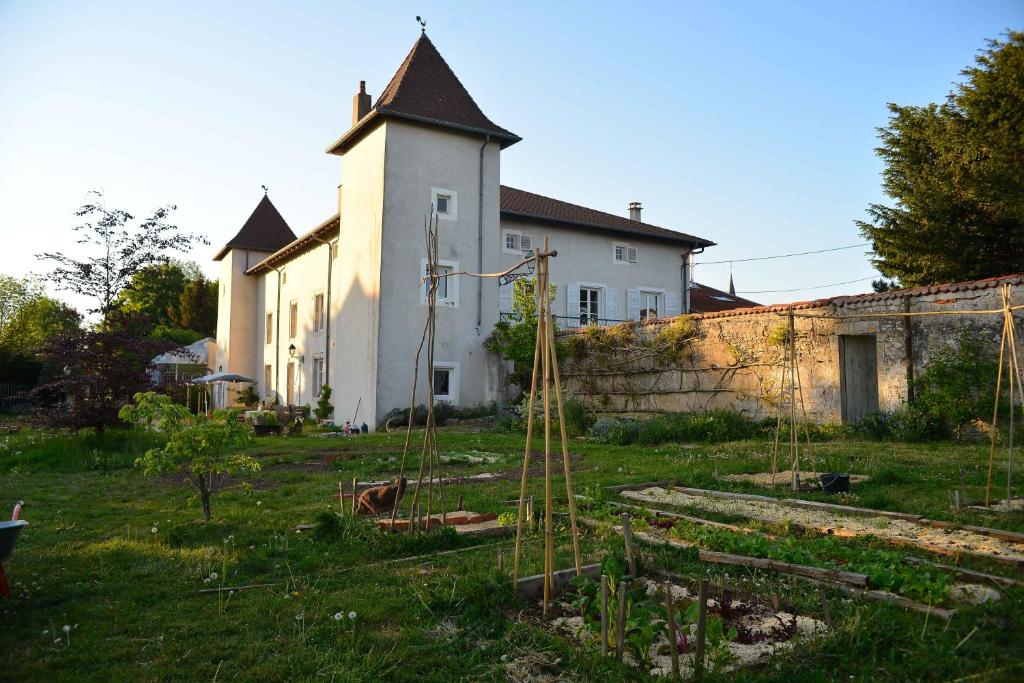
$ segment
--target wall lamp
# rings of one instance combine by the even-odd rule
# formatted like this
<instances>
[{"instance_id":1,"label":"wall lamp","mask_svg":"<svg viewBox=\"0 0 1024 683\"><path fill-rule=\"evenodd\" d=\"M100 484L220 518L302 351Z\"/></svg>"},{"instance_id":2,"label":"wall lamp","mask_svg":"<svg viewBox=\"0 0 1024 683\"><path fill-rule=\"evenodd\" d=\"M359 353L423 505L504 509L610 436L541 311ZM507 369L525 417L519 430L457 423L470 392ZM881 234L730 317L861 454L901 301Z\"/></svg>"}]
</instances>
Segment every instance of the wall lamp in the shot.
<instances>
[{"instance_id":1,"label":"wall lamp","mask_svg":"<svg viewBox=\"0 0 1024 683\"><path fill-rule=\"evenodd\" d=\"M292 358L297 358L299 363L304 363L304 357L301 353L297 355L297 350L294 344L290 344L288 348L289 356Z\"/></svg>"}]
</instances>

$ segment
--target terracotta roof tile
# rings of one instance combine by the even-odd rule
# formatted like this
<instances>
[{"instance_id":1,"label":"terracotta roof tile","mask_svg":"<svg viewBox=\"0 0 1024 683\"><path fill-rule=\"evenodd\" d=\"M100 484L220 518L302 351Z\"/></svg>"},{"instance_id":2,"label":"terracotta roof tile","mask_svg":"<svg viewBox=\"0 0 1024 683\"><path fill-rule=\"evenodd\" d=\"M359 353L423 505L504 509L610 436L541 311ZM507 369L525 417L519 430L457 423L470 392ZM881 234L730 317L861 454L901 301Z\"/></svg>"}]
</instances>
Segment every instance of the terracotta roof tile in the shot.
<instances>
[{"instance_id":1,"label":"terracotta roof tile","mask_svg":"<svg viewBox=\"0 0 1024 683\"><path fill-rule=\"evenodd\" d=\"M844 295L814 300L733 309L719 312L706 313L700 317L723 317L771 312L783 312L791 310L803 310L833 306L837 307L854 306L881 301L900 299L907 295L913 298L941 294L986 290L997 287L1003 284L1020 285L1024 284L1024 274L1011 274L989 278L955 283L947 283L892 290L878 293L872 292L855 295Z\"/></svg>"},{"instance_id":2,"label":"terracotta roof tile","mask_svg":"<svg viewBox=\"0 0 1024 683\"><path fill-rule=\"evenodd\" d=\"M329 148L327 153L341 153L382 117L396 117L482 135L488 134L497 139L504 147L519 141L520 137L492 122L482 111L425 33L419 38L369 113Z\"/></svg>"},{"instance_id":3,"label":"terracotta roof tile","mask_svg":"<svg viewBox=\"0 0 1024 683\"><path fill-rule=\"evenodd\" d=\"M694 282L690 292L691 312L696 313L707 313L760 306L760 304L744 298Z\"/></svg>"},{"instance_id":4,"label":"terracotta roof tile","mask_svg":"<svg viewBox=\"0 0 1024 683\"><path fill-rule=\"evenodd\" d=\"M261 251L274 252L295 239L295 235L271 201L268 196L264 195L250 216L236 235L230 240L225 245L215 257L215 261L221 260L231 248L235 248Z\"/></svg>"},{"instance_id":5,"label":"terracotta roof tile","mask_svg":"<svg viewBox=\"0 0 1024 683\"><path fill-rule=\"evenodd\" d=\"M715 243L705 239L623 217L558 200L502 185L500 193L500 205L501 213L506 216L601 230L626 235L633 235L668 241L695 244L699 246L709 246Z\"/></svg>"}]
</instances>

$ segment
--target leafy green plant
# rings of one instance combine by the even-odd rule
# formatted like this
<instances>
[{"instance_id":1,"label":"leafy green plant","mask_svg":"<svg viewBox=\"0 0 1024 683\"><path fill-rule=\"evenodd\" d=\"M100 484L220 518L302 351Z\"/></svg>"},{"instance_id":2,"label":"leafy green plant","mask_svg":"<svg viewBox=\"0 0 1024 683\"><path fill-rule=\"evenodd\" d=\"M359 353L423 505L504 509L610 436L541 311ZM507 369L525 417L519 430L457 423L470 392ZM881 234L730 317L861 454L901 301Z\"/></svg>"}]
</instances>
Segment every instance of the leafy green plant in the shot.
<instances>
[{"instance_id":1,"label":"leafy green plant","mask_svg":"<svg viewBox=\"0 0 1024 683\"><path fill-rule=\"evenodd\" d=\"M313 411L318 420L325 420L333 414L334 408L330 401L332 394L332 390L330 386L325 384L321 388L317 404Z\"/></svg>"},{"instance_id":2,"label":"leafy green plant","mask_svg":"<svg viewBox=\"0 0 1024 683\"><path fill-rule=\"evenodd\" d=\"M192 415L186 407L174 403L168 396L151 392L135 394L135 403L124 406L119 413L121 420L165 436L167 441L163 448L152 448L135 461L148 477L180 471L201 497L204 521L211 520L211 496L229 486L231 477L260 470L259 463L246 455L236 452L237 448L248 443L251 438L251 428L247 423L238 420L237 410L217 410L210 417L205 414Z\"/></svg>"},{"instance_id":3,"label":"leafy green plant","mask_svg":"<svg viewBox=\"0 0 1024 683\"><path fill-rule=\"evenodd\" d=\"M971 335L963 335L951 347L943 347L934 354L925 369L915 381L915 406L921 409L925 415L938 422L949 432L954 433L959 440L963 426L977 419L989 419L993 412L995 388L998 364L990 349L985 349L978 339Z\"/></svg>"}]
</instances>

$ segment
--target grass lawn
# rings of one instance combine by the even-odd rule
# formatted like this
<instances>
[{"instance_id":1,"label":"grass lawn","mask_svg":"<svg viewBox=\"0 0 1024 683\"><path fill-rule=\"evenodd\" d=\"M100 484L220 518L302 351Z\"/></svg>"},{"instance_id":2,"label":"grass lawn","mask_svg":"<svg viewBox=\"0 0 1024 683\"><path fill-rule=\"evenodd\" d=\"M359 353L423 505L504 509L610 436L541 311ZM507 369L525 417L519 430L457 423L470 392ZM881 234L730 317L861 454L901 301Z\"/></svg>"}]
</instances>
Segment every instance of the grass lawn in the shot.
<instances>
[{"instance_id":1,"label":"grass lawn","mask_svg":"<svg viewBox=\"0 0 1024 683\"><path fill-rule=\"evenodd\" d=\"M361 524L334 523L297 534L295 526L333 518L339 481L385 479L396 475L404 434L378 434L353 438L277 437L256 440L247 451L261 461L263 469L246 483L214 498L214 522L202 524L200 504L177 478L147 479L130 463L149 445L142 437L111 433L106 443L27 432L0 439L0 504L27 501L22 517L30 522L7 566L13 598L0 603L0 679L14 681L447 681L508 680L505 663L531 656L535 680L647 680L643 672L600 658L596 649L553 635L534 620L505 618L519 612L508 577L497 574L496 547L509 551L507 541L453 538L448 535L382 537ZM731 680L785 681L866 680L1022 680L1024 655L1024 589L1015 588L996 604L961 608L949 622L827 590L835 629L830 635L805 642L761 668L721 677ZM958 485L961 468L974 498L983 494L988 451L984 445L908 444L849 441L817 445L818 468L869 475L849 504L1024 531L1021 520L976 512L955 517L950 511L946 491ZM767 440L625 448L573 441L577 492L601 498L603 486L666 479L695 487L766 493L754 485L725 482L713 476L770 469ZM758 587L759 592L778 595L810 614L821 612L815 587L774 573L701 563L684 552L654 552L656 565L687 575ZM498 456L489 464L449 463L446 476L519 469L524 438L510 433L447 431L439 435L442 453ZM463 494L467 510L500 512L512 509L501 502L518 496L518 477L452 487L449 498ZM621 538L604 528L582 536L585 560L596 561L621 547ZM478 550L440 556L428 562L373 563L467 545L487 544ZM524 574L541 572L540 536L530 536ZM560 525L556 566L572 566L570 538ZM1012 568L971 560L970 567L1012 576ZM272 584L229 593L198 593L205 588ZM948 562L952 559L907 549L902 552ZM541 499L542 480L531 482L531 493ZM801 497L827 500L821 493Z\"/></svg>"}]
</instances>

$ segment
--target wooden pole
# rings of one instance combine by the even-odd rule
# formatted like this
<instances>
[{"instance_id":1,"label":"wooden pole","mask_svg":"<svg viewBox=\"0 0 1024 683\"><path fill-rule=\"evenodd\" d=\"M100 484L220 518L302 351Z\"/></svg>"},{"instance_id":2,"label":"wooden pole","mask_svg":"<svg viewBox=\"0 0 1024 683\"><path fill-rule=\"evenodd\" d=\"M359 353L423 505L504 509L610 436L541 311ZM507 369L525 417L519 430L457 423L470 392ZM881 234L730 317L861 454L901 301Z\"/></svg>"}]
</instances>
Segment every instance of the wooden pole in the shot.
<instances>
[{"instance_id":1,"label":"wooden pole","mask_svg":"<svg viewBox=\"0 0 1024 683\"><path fill-rule=\"evenodd\" d=\"M1004 322L1001 339L995 393L995 401L991 431L990 450L990 455L987 478L985 498L985 508L989 507L990 503L992 480L996 448L997 426L999 402L1000 398L1005 349L1008 332L1008 328L1005 310L1006 306L1005 293L1003 296Z\"/></svg>"},{"instance_id":2,"label":"wooden pole","mask_svg":"<svg viewBox=\"0 0 1024 683\"><path fill-rule=\"evenodd\" d=\"M537 380L540 364L540 343L536 344L532 371L530 392L528 402L527 429L520 488L516 535L513 564L513 589L519 576L524 510L524 501L526 496L529 462L530 464L532 441L535 417L535 409L537 389ZM533 512L533 498L531 495L529 509L532 520ZM539 270L539 265L535 267Z\"/></svg>"},{"instance_id":3,"label":"wooden pole","mask_svg":"<svg viewBox=\"0 0 1024 683\"><path fill-rule=\"evenodd\" d=\"M601 578L600 610L601 618L601 653L602 657L606 657L608 653L608 577L602 573Z\"/></svg>"},{"instance_id":4,"label":"wooden pole","mask_svg":"<svg viewBox=\"0 0 1024 683\"><path fill-rule=\"evenodd\" d=\"M796 379L795 369L796 365L795 326L795 319L791 308L788 317L789 327L790 393L790 418L791 428L790 433L792 468L792 491L799 491L799 457L796 415L796 403L795 399Z\"/></svg>"},{"instance_id":5,"label":"wooden pole","mask_svg":"<svg viewBox=\"0 0 1024 683\"><path fill-rule=\"evenodd\" d=\"M344 517L345 510L344 501L344 488L342 482L338 482L339 498L339 505L341 513Z\"/></svg>"},{"instance_id":6,"label":"wooden pole","mask_svg":"<svg viewBox=\"0 0 1024 683\"><path fill-rule=\"evenodd\" d=\"M630 514L624 511L621 515L626 557L629 572L631 576L637 577L637 569L634 556L634 544L630 521Z\"/></svg>"},{"instance_id":7,"label":"wooden pole","mask_svg":"<svg viewBox=\"0 0 1024 683\"><path fill-rule=\"evenodd\" d=\"M619 583L618 594L618 607L616 629L616 658L620 663L623 657L625 624L626 618L625 612L626 608L626 599L627 585L625 581Z\"/></svg>"},{"instance_id":8,"label":"wooden pole","mask_svg":"<svg viewBox=\"0 0 1024 683\"><path fill-rule=\"evenodd\" d=\"M708 580L702 579L699 585L699 591L698 595L699 607L696 639L697 638L694 662L694 670L697 675L701 674L703 670L703 661L706 631Z\"/></svg>"},{"instance_id":9,"label":"wooden pole","mask_svg":"<svg viewBox=\"0 0 1024 683\"><path fill-rule=\"evenodd\" d=\"M463 495L460 491L458 498L457 505L457 511L463 511L464 509L464 504Z\"/></svg>"},{"instance_id":10,"label":"wooden pole","mask_svg":"<svg viewBox=\"0 0 1024 683\"><path fill-rule=\"evenodd\" d=\"M827 627L831 629L833 625L829 604L827 598L823 589L819 587L817 591L822 610L825 623Z\"/></svg>"},{"instance_id":11,"label":"wooden pole","mask_svg":"<svg viewBox=\"0 0 1024 683\"><path fill-rule=\"evenodd\" d=\"M548 353L550 357L559 421L561 446L566 489L567 494L572 540L577 577L582 574L582 566L580 556L575 497L571 467L566 423L563 405L563 401L554 331L554 323L549 302L546 308L547 312L546 329L547 333ZM545 299L549 298L545 291Z\"/></svg>"},{"instance_id":12,"label":"wooden pole","mask_svg":"<svg viewBox=\"0 0 1024 683\"><path fill-rule=\"evenodd\" d=\"M543 612L546 617L551 596L553 572L553 492L551 450L551 400L550 354L544 341L547 330L547 315L546 308L548 304L547 287L547 257L541 260L542 279L538 287L540 310L540 319L538 323L537 343L542 345L543 386L544 434L545 466L545 542L546 562ZM545 238L544 251L547 252L547 238Z\"/></svg>"},{"instance_id":13,"label":"wooden pole","mask_svg":"<svg viewBox=\"0 0 1024 683\"><path fill-rule=\"evenodd\" d=\"M358 485L358 478L353 476L352 485L352 500L351 513L353 517L356 515L357 504L357 499L358 495L357 491Z\"/></svg>"},{"instance_id":14,"label":"wooden pole","mask_svg":"<svg viewBox=\"0 0 1024 683\"><path fill-rule=\"evenodd\" d=\"M677 626L675 618L675 613L674 602L671 589L671 584L666 580L664 584L667 620L669 633L670 649L672 664L672 672L674 677L678 678L680 674L677 634Z\"/></svg>"}]
</instances>

